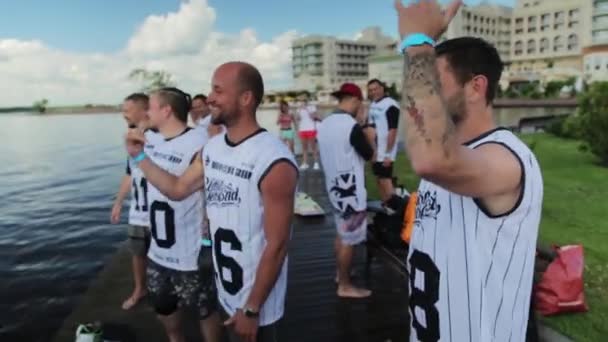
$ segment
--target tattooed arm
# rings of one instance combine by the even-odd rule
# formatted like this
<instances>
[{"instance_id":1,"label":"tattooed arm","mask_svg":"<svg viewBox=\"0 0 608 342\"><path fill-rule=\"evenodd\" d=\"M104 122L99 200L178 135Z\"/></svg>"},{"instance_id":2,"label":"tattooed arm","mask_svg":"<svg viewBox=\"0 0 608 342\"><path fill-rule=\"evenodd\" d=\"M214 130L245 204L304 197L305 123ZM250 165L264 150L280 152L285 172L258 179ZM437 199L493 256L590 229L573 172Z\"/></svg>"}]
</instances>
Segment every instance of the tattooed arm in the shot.
<instances>
[{"instance_id":1,"label":"tattooed arm","mask_svg":"<svg viewBox=\"0 0 608 342\"><path fill-rule=\"evenodd\" d=\"M509 211L517 202L521 190L523 169L521 162L515 154L503 146L495 143L485 144L473 149L461 145L455 136L455 127L440 92L439 76L437 70L434 49L429 46L408 48L405 60L405 71L403 91L403 107L406 111L405 122L407 149L413 168L418 175L452 192L481 199L488 211L496 215Z\"/></svg>"},{"instance_id":2,"label":"tattooed arm","mask_svg":"<svg viewBox=\"0 0 608 342\"><path fill-rule=\"evenodd\" d=\"M457 145L454 133L454 124L449 116L445 105L440 93L439 77L436 66L436 59L433 47L429 46L411 47L405 55L404 76L402 92L402 107L405 113L405 131L407 151L417 173L427 174L441 161L450 158L453 154L453 150Z\"/></svg>"}]
</instances>

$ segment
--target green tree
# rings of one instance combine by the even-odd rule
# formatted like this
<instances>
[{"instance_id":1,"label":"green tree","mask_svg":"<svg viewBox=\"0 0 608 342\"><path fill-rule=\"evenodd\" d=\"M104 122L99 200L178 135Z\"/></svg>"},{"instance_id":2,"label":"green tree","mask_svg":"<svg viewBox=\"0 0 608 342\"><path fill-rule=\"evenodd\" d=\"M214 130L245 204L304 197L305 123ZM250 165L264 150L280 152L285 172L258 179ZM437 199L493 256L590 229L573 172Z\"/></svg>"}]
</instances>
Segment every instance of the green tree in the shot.
<instances>
[{"instance_id":1,"label":"green tree","mask_svg":"<svg viewBox=\"0 0 608 342\"><path fill-rule=\"evenodd\" d=\"M401 99L401 93L397 91L396 84L392 82L391 86L386 88L386 94L391 97L397 101L400 101Z\"/></svg>"},{"instance_id":2,"label":"green tree","mask_svg":"<svg viewBox=\"0 0 608 342\"><path fill-rule=\"evenodd\" d=\"M41 99L41 100L34 102L33 107L34 110L41 114L46 112L48 106L48 102L50 102L46 99Z\"/></svg>"},{"instance_id":3,"label":"green tree","mask_svg":"<svg viewBox=\"0 0 608 342\"><path fill-rule=\"evenodd\" d=\"M165 71L161 70L147 70L143 68L137 68L130 72L129 79L139 81L143 83L141 90L143 92L148 92L157 89L165 87L170 87L174 85L171 74Z\"/></svg>"},{"instance_id":4,"label":"green tree","mask_svg":"<svg viewBox=\"0 0 608 342\"><path fill-rule=\"evenodd\" d=\"M596 82L591 84L588 90L579 97L579 125L581 137L587 144L592 153L599 157L603 165L608 166L608 133L608 104L608 82Z\"/></svg>"}]
</instances>

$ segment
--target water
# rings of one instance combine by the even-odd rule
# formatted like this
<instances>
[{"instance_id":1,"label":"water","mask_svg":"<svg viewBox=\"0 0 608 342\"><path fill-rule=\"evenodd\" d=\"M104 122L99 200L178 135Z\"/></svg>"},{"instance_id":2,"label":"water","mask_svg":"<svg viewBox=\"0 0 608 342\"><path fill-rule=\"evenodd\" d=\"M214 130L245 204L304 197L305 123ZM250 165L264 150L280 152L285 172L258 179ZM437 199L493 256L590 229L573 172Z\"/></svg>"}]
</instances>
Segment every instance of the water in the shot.
<instances>
[{"instance_id":1,"label":"water","mask_svg":"<svg viewBox=\"0 0 608 342\"><path fill-rule=\"evenodd\" d=\"M123 143L125 123L119 114L39 116L23 114L0 114L0 135L3 139L0 160L0 341L47 341L69 313L107 259L126 238L126 225L109 225L110 208L121 178L124 173L126 156ZM272 132L277 132L275 111L258 113L259 121ZM124 202L122 222L126 223L128 201Z\"/></svg>"}]
</instances>

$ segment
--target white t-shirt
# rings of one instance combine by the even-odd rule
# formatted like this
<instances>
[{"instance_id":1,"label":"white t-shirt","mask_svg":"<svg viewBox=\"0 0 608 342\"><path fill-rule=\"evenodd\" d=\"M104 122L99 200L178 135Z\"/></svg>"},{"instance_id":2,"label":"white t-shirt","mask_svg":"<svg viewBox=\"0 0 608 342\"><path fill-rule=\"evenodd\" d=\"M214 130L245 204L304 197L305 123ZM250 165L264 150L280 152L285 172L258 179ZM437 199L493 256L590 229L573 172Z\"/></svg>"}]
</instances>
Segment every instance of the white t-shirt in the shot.
<instances>
[{"instance_id":1,"label":"white t-shirt","mask_svg":"<svg viewBox=\"0 0 608 342\"><path fill-rule=\"evenodd\" d=\"M313 104L308 104L297 109L297 114L300 119L298 126L298 129L300 132L305 131L316 131L316 123L311 115L317 111L317 107Z\"/></svg>"}]
</instances>

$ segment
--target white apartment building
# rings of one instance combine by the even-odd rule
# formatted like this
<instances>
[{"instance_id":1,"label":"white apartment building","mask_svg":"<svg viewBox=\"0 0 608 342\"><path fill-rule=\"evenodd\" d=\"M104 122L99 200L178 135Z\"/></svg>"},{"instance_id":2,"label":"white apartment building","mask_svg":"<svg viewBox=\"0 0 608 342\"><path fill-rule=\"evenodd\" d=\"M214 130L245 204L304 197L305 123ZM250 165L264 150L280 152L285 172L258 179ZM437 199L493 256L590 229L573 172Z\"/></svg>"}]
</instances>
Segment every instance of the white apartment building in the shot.
<instances>
[{"instance_id":1,"label":"white apartment building","mask_svg":"<svg viewBox=\"0 0 608 342\"><path fill-rule=\"evenodd\" d=\"M394 39L384 36L378 27L371 27L365 29L357 40L347 40L329 36L312 35L295 40L292 45L292 70L295 83L293 88L306 89L312 91L337 88L341 83L367 80L369 76L368 67L368 57L389 50L391 45L395 43Z\"/></svg>"}]
</instances>

